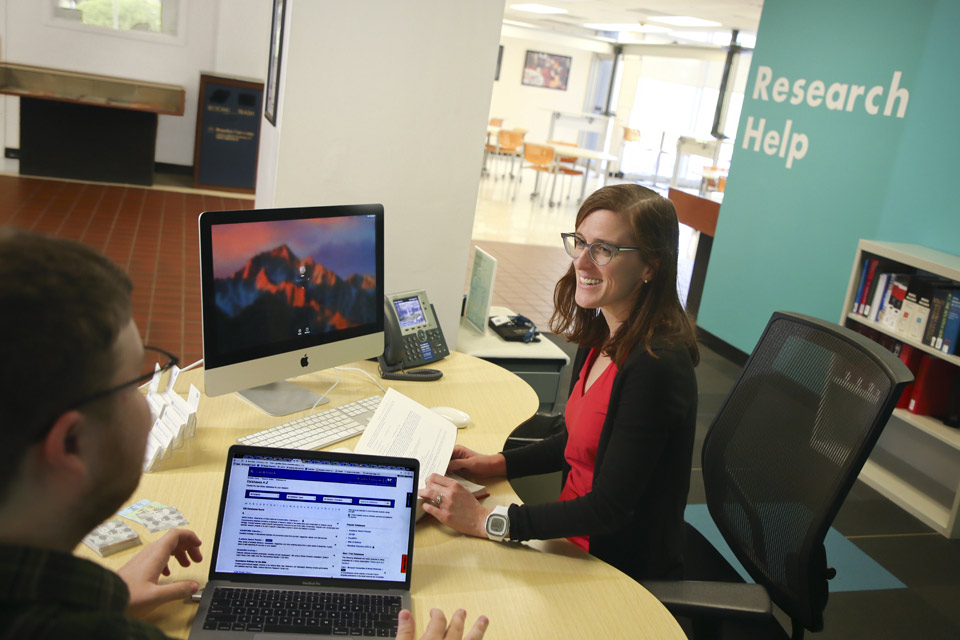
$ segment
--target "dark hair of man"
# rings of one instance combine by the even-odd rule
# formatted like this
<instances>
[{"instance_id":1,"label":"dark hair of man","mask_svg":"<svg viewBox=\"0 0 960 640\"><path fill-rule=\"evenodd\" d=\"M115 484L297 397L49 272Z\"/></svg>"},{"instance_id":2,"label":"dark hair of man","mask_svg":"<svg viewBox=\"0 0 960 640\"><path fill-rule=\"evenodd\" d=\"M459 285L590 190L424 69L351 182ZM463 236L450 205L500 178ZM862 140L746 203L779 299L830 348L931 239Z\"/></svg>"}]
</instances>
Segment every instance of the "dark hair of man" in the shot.
<instances>
[{"instance_id":1,"label":"dark hair of man","mask_svg":"<svg viewBox=\"0 0 960 640\"><path fill-rule=\"evenodd\" d=\"M131 319L131 280L118 266L93 249L77 242L9 229L0 229L0 395L0 500L4 499L28 447L74 402L109 385L115 369L113 347L119 333Z\"/></svg>"},{"instance_id":2,"label":"dark hair of man","mask_svg":"<svg viewBox=\"0 0 960 640\"><path fill-rule=\"evenodd\" d=\"M699 362L699 354L692 322L681 305L677 292L677 272L679 229L678 219L672 202L650 189L632 184L618 184L604 187L593 193L585 200L576 217L576 229L594 211L607 210L624 215L632 230L633 240L629 245L640 247L639 255L643 263L655 270L652 278L642 286L633 308L614 336L610 336L607 324L596 309L580 308L575 301L577 282L573 264L554 287L554 312L549 325L554 332L583 347L602 349L618 366L622 366L634 345L641 344L651 355L654 342L671 345L681 344L687 347L695 365ZM615 259L622 259L623 254L618 254Z\"/></svg>"}]
</instances>

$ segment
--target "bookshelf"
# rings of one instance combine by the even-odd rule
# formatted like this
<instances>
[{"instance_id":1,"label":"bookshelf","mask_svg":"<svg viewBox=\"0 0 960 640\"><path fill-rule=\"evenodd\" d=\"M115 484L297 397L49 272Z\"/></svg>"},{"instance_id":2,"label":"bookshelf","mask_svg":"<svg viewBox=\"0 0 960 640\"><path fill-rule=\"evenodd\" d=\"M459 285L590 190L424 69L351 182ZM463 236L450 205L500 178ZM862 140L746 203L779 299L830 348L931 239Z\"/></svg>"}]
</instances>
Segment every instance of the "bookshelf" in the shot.
<instances>
[{"instance_id":1,"label":"bookshelf","mask_svg":"<svg viewBox=\"0 0 960 640\"><path fill-rule=\"evenodd\" d=\"M923 415L916 415L904 409L896 409L860 474L861 480L945 537L960 539L960 430L947 426L939 419ZM960 257L916 245L860 239L843 304L840 323L848 327L865 326L960 368L960 357L948 354L898 333L887 326L851 312L865 261L869 258L879 258L907 271L925 272L953 281L960 289Z\"/></svg>"}]
</instances>

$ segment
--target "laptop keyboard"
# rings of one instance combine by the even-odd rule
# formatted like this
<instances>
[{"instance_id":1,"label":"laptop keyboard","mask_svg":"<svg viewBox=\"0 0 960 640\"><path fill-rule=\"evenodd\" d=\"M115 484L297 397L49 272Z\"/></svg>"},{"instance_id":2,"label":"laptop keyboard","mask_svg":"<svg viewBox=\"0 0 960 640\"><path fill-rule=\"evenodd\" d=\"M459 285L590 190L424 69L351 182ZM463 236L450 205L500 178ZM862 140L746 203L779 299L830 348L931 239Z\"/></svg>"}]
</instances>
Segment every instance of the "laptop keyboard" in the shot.
<instances>
[{"instance_id":1,"label":"laptop keyboard","mask_svg":"<svg viewBox=\"0 0 960 640\"><path fill-rule=\"evenodd\" d=\"M249 632L318 634L393 638L397 632L397 616L401 608L400 596L263 589L227 588L215 588L203 627L206 630L243 631Z\"/></svg>"}]
</instances>

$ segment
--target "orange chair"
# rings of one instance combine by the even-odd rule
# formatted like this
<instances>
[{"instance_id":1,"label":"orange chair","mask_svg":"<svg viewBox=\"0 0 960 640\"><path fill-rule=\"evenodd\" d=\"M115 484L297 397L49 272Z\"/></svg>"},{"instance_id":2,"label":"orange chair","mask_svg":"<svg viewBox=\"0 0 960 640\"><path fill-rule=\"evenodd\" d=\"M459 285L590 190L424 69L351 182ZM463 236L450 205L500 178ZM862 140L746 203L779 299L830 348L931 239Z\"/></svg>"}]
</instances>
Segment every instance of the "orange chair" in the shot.
<instances>
[{"instance_id":1,"label":"orange chair","mask_svg":"<svg viewBox=\"0 0 960 640\"><path fill-rule=\"evenodd\" d=\"M523 160L530 164L521 167L520 175L515 188L513 199L515 200L522 180L522 169L531 169L538 172L534 190L531 194L531 199L536 198L539 194L538 190L540 173L554 173L555 169L555 150L549 146L531 143L524 143L523 148Z\"/></svg>"},{"instance_id":2,"label":"orange chair","mask_svg":"<svg viewBox=\"0 0 960 640\"><path fill-rule=\"evenodd\" d=\"M526 130L518 129L512 130L505 130L501 129L498 134L496 144L485 144L485 153L484 166L486 166L486 156L491 153L500 159L510 158L510 176L513 180L513 164L515 159L520 157L522 153L523 140ZM501 177L506 177L506 171Z\"/></svg>"},{"instance_id":3,"label":"orange chair","mask_svg":"<svg viewBox=\"0 0 960 640\"><path fill-rule=\"evenodd\" d=\"M577 167L578 158L574 156L562 156L562 148L558 153L556 172L557 175L561 175L565 181L570 176L570 183L568 187L567 198L569 200L572 189L573 181L573 176L583 176L585 172ZM556 146L566 146L577 147L576 143L552 140L548 140L547 143ZM553 195L554 190L551 186L550 207L554 206ZM562 196L563 186L561 183L561 198L557 200L556 204L559 205L562 201ZM556 174L554 178L554 187L556 182Z\"/></svg>"},{"instance_id":4,"label":"orange chair","mask_svg":"<svg viewBox=\"0 0 960 640\"><path fill-rule=\"evenodd\" d=\"M498 127L502 127L503 119L504 118L490 118L489 121L489 126Z\"/></svg>"}]
</instances>

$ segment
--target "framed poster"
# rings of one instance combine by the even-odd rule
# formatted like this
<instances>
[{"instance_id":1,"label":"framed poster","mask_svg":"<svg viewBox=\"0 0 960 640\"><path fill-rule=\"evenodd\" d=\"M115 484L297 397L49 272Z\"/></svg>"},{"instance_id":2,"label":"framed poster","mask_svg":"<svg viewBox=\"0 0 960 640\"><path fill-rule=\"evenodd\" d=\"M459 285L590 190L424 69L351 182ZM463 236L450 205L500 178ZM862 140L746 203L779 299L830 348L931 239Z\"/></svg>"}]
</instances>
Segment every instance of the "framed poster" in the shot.
<instances>
[{"instance_id":1,"label":"framed poster","mask_svg":"<svg viewBox=\"0 0 960 640\"><path fill-rule=\"evenodd\" d=\"M572 58L568 56L557 55L527 50L522 80L523 85L561 90L566 91Z\"/></svg>"},{"instance_id":2,"label":"framed poster","mask_svg":"<svg viewBox=\"0 0 960 640\"><path fill-rule=\"evenodd\" d=\"M286 0L273 0L273 9L267 79L265 90L265 96L264 115L270 123L276 126L276 115L278 103L278 94L281 65L281 55L282 51L284 19Z\"/></svg>"}]
</instances>

